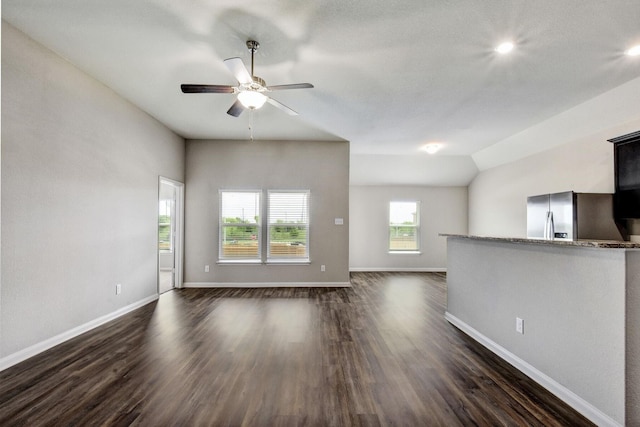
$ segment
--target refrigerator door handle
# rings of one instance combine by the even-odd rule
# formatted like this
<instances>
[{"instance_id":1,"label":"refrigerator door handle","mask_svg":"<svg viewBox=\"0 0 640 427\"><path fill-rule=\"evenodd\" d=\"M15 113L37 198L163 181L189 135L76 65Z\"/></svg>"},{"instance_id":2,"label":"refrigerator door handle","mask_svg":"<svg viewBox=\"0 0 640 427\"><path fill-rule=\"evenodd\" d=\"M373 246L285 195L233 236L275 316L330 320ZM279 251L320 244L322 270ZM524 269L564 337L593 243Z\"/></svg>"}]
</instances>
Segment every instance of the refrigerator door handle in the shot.
<instances>
[{"instance_id":1,"label":"refrigerator door handle","mask_svg":"<svg viewBox=\"0 0 640 427\"><path fill-rule=\"evenodd\" d=\"M551 240L553 240L555 236L555 230L553 218L553 211L548 211L547 214L545 223L544 234L544 239Z\"/></svg>"},{"instance_id":2,"label":"refrigerator door handle","mask_svg":"<svg viewBox=\"0 0 640 427\"><path fill-rule=\"evenodd\" d=\"M552 213L551 211L547 211L544 226L543 239L549 240L550 238L550 220Z\"/></svg>"}]
</instances>

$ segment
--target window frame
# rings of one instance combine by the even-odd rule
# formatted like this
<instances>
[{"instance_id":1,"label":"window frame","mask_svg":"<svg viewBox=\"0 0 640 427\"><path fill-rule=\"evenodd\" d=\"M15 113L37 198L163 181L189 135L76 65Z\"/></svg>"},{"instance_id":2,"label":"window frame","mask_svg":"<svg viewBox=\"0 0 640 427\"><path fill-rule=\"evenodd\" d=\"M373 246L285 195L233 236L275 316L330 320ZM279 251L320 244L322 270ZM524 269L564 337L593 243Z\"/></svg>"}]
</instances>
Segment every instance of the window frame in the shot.
<instances>
[{"instance_id":1,"label":"window frame","mask_svg":"<svg viewBox=\"0 0 640 427\"><path fill-rule=\"evenodd\" d=\"M388 253L393 254L421 254L421 223L420 219L421 215L421 201L413 199L405 199L401 200L391 200L388 204L388 215L387 228L388 232L387 236L387 245ZM392 203L415 203L416 208L415 217L415 224L394 224L391 220ZM391 240L392 230L399 227L413 228L415 237L415 248L406 249L398 248L391 248Z\"/></svg>"},{"instance_id":2,"label":"window frame","mask_svg":"<svg viewBox=\"0 0 640 427\"><path fill-rule=\"evenodd\" d=\"M218 263L262 263L262 239L263 231L262 222L264 210L263 194L263 190L249 189L239 190L219 189L218 194L219 209L218 216ZM254 223L233 223L225 222L223 216L223 193L252 193L256 195L258 199L258 205L257 209L258 215L258 220ZM223 245L224 243L225 229L232 227L256 227L257 252L256 256L225 256Z\"/></svg>"},{"instance_id":3,"label":"window frame","mask_svg":"<svg viewBox=\"0 0 640 427\"><path fill-rule=\"evenodd\" d=\"M285 263L310 263L310 250L309 246L311 226L311 190L289 189L285 190L279 189L271 189L267 191L266 204L266 220L265 231L267 236L266 241L267 248L266 253L266 263L276 263L280 264ZM304 194L306 198L306 211L304 215L306 223L302 224L298 222L290 222L272 223L272 194L285 194L287 193L298 194ZM291 255L274 255L272 252L272 227L300 227L303 225L306 231L304 244L305 252L303 256Z\"/></svg>"}]
</instances>

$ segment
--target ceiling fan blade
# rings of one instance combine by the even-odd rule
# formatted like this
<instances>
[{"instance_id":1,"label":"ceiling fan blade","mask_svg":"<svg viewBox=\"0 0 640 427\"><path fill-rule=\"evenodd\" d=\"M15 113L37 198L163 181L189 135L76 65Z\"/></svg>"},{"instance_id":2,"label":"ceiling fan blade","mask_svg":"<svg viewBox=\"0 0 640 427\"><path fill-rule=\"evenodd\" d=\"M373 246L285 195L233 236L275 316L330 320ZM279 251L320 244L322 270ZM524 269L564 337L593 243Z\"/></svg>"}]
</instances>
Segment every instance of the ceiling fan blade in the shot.
<instances>
[{"instance_id":1,"label":"ceiling fan blade","mask_svg":"<svg viewBox=\"0 0 640 427\"><path fill-rule=\"evenodd\" d=\"M181 89L183 93L234 93L234 87L225 85L215 85L193 84L182 84Z\"/></svg>"},{"instance_id":2,"label":"ceiling fan blade","mask_svg":"<svg viewBox=\"0 0 640 427\"><path fill-rule=\"evenodd\" d=\"M283 85L269 86L268 89L273 91L276 90L295 89L314 88L313 84L307 83L299 83L297 84L289 84Z\"/></svg>"},{"instance_id":3,"label":"ceiling fan blade","mask_svg":"<svg viewBox=\"0 0 640 427\"><path fill-rule=\"evenodd\" d=\"M241 59L242 58L236 57L224 59L224 63L241 85L242 84L249 84L253 82L251 75L248 71Z\"/></svg>"},{"instance_id":4,"label":"ceiling fan blade","mask_svg":"<svg viewBox=\"0 0 640 427\"><path fill-rule=\"evenodd\" d=\"M239 117L240 115L245 109L244 107L238 99L234 103L227 112L227 114L228 114L235 117Z\"/></svg>"},{"instance_id":5,"label":"ceiling fan blade","mask_svg":"<svg viewBox=\"0 0 640 427\"><path fill-rule=\"evenodd\" d=\"M298 115L298 113L281 103L269 97L268 96L267 100L270 104L276 107L290 115Z\"/></svg>"}]
</instances>

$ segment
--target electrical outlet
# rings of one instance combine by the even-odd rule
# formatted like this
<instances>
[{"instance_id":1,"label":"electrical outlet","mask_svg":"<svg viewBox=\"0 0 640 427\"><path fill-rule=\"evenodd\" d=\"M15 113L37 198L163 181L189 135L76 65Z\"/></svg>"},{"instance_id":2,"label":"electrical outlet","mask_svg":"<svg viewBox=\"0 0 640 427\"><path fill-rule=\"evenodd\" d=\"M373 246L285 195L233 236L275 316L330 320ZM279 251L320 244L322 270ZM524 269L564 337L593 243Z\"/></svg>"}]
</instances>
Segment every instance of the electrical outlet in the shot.
<instances>
[{"instance_id":1,"label":"electrical outlet","mask_svg":"<svg viewBox=\"0 0 640 427\"><path fill-rule=\"evenodd\" d=\"M321 272L325 272L326 270L326 269L325 265L321 265Z\"/></svg>"},{"instance_id":2,"label":"electrical outlet","mask_svg":"<svg viewBox=\"0 0 640 427\"><path fill-rule=\"evenodd\" d=\"M205 265L204 270L205 272L209 272L210 270L210 269L209 265Z\"/></svg>"},{"instance_id":3,"label":"electrical outlet","mask_svg":"<svg viewBox=\"0 0 640 427\"><path fill-rule=\"evenodd\" d=\"M524 320L520 318L517 317L516 320L516 332L521 333L519 334L524 334Z\"/></svg>"},{"instance_id":4,"label":"electrical outlet","mask_svg":"<svg viewBox=\"0 0 640 427\"><path fill-rule=\"evenodd\" d=\"M116 284L116 295L120 295L121 293L121 284Z\"/></svg>"}]
</instances>

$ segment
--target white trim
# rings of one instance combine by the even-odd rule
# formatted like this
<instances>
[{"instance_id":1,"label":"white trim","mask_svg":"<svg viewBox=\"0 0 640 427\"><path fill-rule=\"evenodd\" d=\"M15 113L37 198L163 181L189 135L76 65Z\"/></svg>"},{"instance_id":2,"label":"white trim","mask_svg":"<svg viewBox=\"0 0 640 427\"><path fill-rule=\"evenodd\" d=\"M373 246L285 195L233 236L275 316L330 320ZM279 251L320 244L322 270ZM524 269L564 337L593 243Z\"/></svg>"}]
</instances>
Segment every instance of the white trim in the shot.
<instances>
[{"instance_id":1,"label":"white trim","mask_svg":"<svg viewBox=\"0 0 640 427\"><path fill-rule=\"evenodd\" d=\"M263 189L244 189L240 190L226 189L219 188L218 191L218 246L218 256L217 263L221 265L225 264L240 263L254 263L258 264L262 263L263 255L263 215L265 211L264 194ZM257 256L250 258L236 258L223 256L223 239L225 227L235 227L237 226L255 226L257 230L257 234L256 239L258 244L257 249ZM257 207L258 215L256 223L225 223L222 216L224 206L222 201L224 193L252 193L258 196L258 200Z\"/></svg>"},{"instance_id":2,"label":"white trim","mask_svg":"<svg viewBox=\"0 0 640 427\"><path fill-rule=\"evenodd\" d=\"M309 258L300 259L292 258L279 258L275 259L267 259L264 265L310 265L311 263Z\"/></svg>"},{"instance_id":3,"label":"white trim","mask_svg":"<svg viewBox=\"0 0 640 427\"><path fill-rule=\"evenodd\" d=\"M259 259L223 259L216 261L216 264L219 265L261 265L263 264L261 260Z\"/></svg>"},{"instance_id":4,"label":"white trim","mask_svg":"<svg viewBox=\"0 0 640 427\"><path fill-rule=\"evenodd\" d=\"M388 247L388 254L394 254L401 253L408 254L421 255L422 240L421 233L421 200L411 199L393 199L388 202L388 230L390 234L392 227L411 227L415 229L416 244L417 248L413 250L408 250L404 251L400 250L394 250ZM391 205L394 203L415 203L416 207L415 218L415 224L391 224ZM387 244L391 246L390 235L389 233Z\"/></svg>"},{"instance_id":5,"label":"white trim","mask_svg":"<svg viewBox=\"0 0 640 427\"><path fill-rule=\"evenodd\" d=\"M447 272L446 268L442 267L422 267L412 268L396 267L350 267L349 270L351 272Z\"/></svg>"},{"instance_id":6,"label":"white trim","mask_svg":"<svg viewBox=\"0 0 640 427\"><path fill-rule=\"evenodd\" d=\"M267 189L266 212L266 216L267 222L266 237L266 257L267 263L288 262L297 259L292 257L280 257L271 255L271 226L276 227L280 226L285 227L290 226L294 227L303 225L306 226L306 236L305 245L306 257L299 260L304 263L310 263L310 248L309 244L310 240L310 225L311 219L310 215L311 211L311 197L309 189L303 190L299 190L291 189L289 190ZM306 222L302 224L298 223L272 223L271 212L271 195L277 193L306 194L306 214L305 216Z\"/></svg>"},{"instance_id":7,"label":"white trim","mask_svg":"<svg viewBox=\"0 0 640 427\"><path fill-rule=\"evenodd\" d=\"M184 282L184 288L263 288L286 287L351 287L351 282Z\"/></svg>"},{"instance_id":8,"label":"white trim","mask_svg":"<svg viewBox=\"0 0 640 427\"><path fill-rule=\"evenodd\" d=\"M267 259L267 261L263 261L258 259L228 259L218 260L216 263L219 265L261 265L259 266L268 265L310 265L311 263L310 259L306 258L304 259L288 258L281 258L277 259Z\"/></svg>"},{"instance_id":9,"label":"white trim","mask_svg":"<svg viewBox=\"0 0 640 427\"><path fill-rule=\"evenodd\" d=\"M158 299L158 294L156 294L125 306L113 312L102 316L38 343L5 357L0 360L0 371L4 370L53 347L115 319Z\"/></svg>"},{"instance_id":10,"label":"white trim","mask_svg":"<svg viewBox=\"0 0 640 427\"><path fill-rule=\"evenodd\" d=\"M576 394L553 379L487 337L450 313L445 311L445 319L485 347L529 377L583 415L598 426L622 426L622 425Z\"/></svg>"},{"instance_id":11,"label":"white trim","mask_svg":"<svg viewBox=\"0 0 640 427\"><path fill-rule=\"evenodd\" d=\"M159 175L158 180L158 192L160 191L161 184L164 183L174 186L176 191L175 206L176 223L175 234L176 232L174 243L175 247L174 262L174 288L181 288L184 278L184 209L185 205L184 200L184 191L185 187L184 183ZM159 278L158 276L157 286L159 292ZM158 256L158 268L159 266L159 254ZM158 200L160 194L158 193Z\"/></svg>"}]
</instances>

